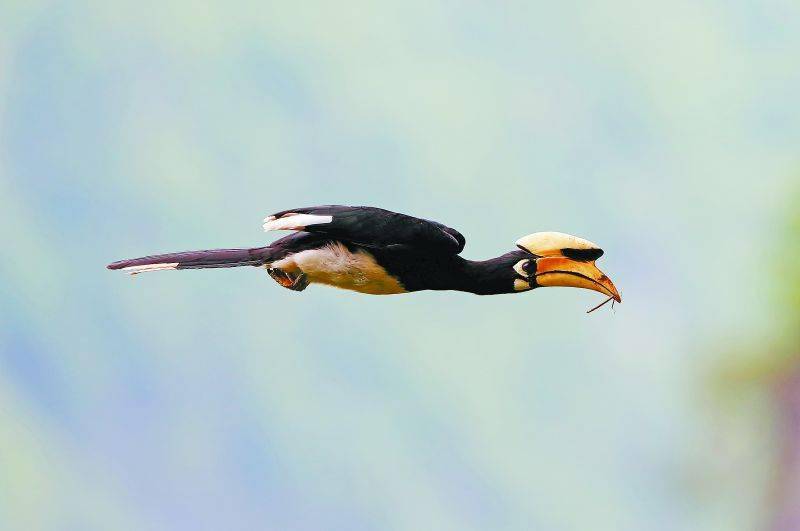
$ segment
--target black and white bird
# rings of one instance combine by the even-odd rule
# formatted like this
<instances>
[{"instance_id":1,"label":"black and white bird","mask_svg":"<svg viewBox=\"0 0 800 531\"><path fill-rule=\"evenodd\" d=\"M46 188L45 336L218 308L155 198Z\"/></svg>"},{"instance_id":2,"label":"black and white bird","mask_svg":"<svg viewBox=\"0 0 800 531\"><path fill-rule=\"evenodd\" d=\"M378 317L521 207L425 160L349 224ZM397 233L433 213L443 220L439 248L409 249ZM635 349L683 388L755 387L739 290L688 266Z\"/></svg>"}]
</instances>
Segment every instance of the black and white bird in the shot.
<instances>
[{"instance_id":1,"label":"black and white bird","mask_svg":"<svg viewBox=\"0 0 800 531\"><path fill-rule=\"evenodd\" d=\"M612 281L594 265L604 251L590 241L558 232L540 232L520 238L516 243L517 249L488 260L472 261L459 256L465 245L465 238L457 231L439 223L373 207L328 205L287 210L268 216L263 225L265 231L286 230L295 232L264 247L192 251L157 255L114 262L107 268L135 274L152 271L248 266L263 267L276 282L288 289L301 292L310 284L322 284L369 294L395 294L427 290L457 290L482 295L518 293L546 286L564 286L586 288L605 294L611 300L622 301Z\"/></svg>"}]
</instances>

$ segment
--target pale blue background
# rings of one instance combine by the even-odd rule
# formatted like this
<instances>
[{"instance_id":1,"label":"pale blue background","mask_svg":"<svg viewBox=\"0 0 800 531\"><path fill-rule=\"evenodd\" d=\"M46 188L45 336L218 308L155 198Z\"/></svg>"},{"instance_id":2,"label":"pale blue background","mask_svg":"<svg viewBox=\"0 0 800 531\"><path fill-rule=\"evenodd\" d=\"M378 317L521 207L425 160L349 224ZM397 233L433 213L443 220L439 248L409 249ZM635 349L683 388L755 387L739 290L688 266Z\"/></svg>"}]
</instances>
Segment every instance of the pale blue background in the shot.
<instances>
[{"instance_id":1,"label":"pale blue background","mask_svg":"<svg viewBox=\"0 0 800 531\"><path fill-rule=\"evenodd\" d=\"M796 186L800 135L800 4L794 1L605 1L593 2L69 2L10 1L0 7L0 522L3 529L546 530L764 529L779 447L774 439L768 395L715 390L715 375L749 345L776 341L773 325L783 315L772 306L774 253L786 236L775 228L793 207L786 194ZM261 218L272 211L321 203L370 204L441 220L467 235L466 257L485 258L513 249L516 238L542 229L569 232L597 241L608 251L599 264L619 286L625 303L584 315L601 297L589 291L558 289L490 298L450 292L374 298L315 286L300 294L281 289L256 269L152 274L131 279L103 269L113 259L197 248L261 245L274 237L260 232Z\"/></svg>"}]
</instances>

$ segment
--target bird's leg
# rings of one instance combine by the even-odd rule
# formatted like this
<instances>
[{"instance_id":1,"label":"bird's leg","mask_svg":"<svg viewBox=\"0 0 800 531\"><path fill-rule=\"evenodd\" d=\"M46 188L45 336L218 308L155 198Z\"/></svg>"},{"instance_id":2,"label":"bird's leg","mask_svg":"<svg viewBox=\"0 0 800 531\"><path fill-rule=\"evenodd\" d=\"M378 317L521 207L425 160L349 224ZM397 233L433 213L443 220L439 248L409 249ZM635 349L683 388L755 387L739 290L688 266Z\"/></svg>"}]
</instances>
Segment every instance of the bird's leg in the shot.
<instances>
[{"instance_id":1,"label":"bird's leg","mask_svg":"<svg viewBox=\"0 0 800 531\"><path fill-rule=\"evenodd\" d=\"M296 291L301 291L305 289L309 285L309 281L307 275L301 272L295 276L292 286L289 289Z\"/></svg>"},{"instance_id":2,"label":"bird's leg","mask_svg":"<svg viewBox=\"0 0 800 531\"><path fill-rule=\"evenodd\" d=\"M268 267L267 270L268 274L279 284L284 287L296 291L302 291L308 286L309 282L307 276L302 271L292 272L291 273L279 268L274 268Z\"/></svg>"},{"instance_id":3,"label":"bird's leg","mask_svg":"<svg viewBox=\"0 0 800 531\"><path fill-rule=\"evenodd\" d=\"M282 286L287 288L292 285L292 281L286 273L280 269L267 267L268 274L278 283Z\"/></svg>"}]
</instances>

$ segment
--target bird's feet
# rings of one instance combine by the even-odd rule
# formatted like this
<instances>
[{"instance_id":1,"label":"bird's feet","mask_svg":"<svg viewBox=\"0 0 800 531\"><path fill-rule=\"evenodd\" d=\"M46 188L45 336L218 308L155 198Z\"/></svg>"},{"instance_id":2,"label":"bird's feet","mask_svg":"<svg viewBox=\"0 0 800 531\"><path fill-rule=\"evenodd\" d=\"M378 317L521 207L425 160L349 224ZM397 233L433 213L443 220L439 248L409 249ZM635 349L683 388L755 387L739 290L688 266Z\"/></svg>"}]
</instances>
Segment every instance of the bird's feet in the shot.
<instances>
[{"instance_id":1,"label":"bird's feet","mask_svg":"<svg viewBox=\"0 0 800 531\"><path fill-rule=\"evenodd\" d=\"M301 272L293 274L278 268L267 268L268 273L277 283L286 288L295 291L301 291L305 289L309 283L307 276Z\"/></svg>"}]
</instances>

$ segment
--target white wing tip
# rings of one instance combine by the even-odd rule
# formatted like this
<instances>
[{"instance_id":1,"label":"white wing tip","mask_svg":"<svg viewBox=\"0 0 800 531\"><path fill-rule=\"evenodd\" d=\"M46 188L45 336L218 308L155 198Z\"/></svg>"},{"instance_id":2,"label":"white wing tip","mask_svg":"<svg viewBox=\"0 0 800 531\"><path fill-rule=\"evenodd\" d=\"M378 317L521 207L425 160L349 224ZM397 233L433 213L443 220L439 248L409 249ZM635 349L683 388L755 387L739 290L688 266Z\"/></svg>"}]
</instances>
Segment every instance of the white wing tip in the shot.
<instances>
[{"instance_id":1,"label":"white wing tip","mask_svg":"<svg viewBox=\"0 0 800 531\"><path fill-rule=\"evenodd\" d=\"M303 230L306 226L320 224L332 223L333 216L329 215L325 216L321 215L303 214L294 214L278 218L274 216L269 216L264 219L263 228L265 232L277 230Z\"/></svg>"}]
</instances>

